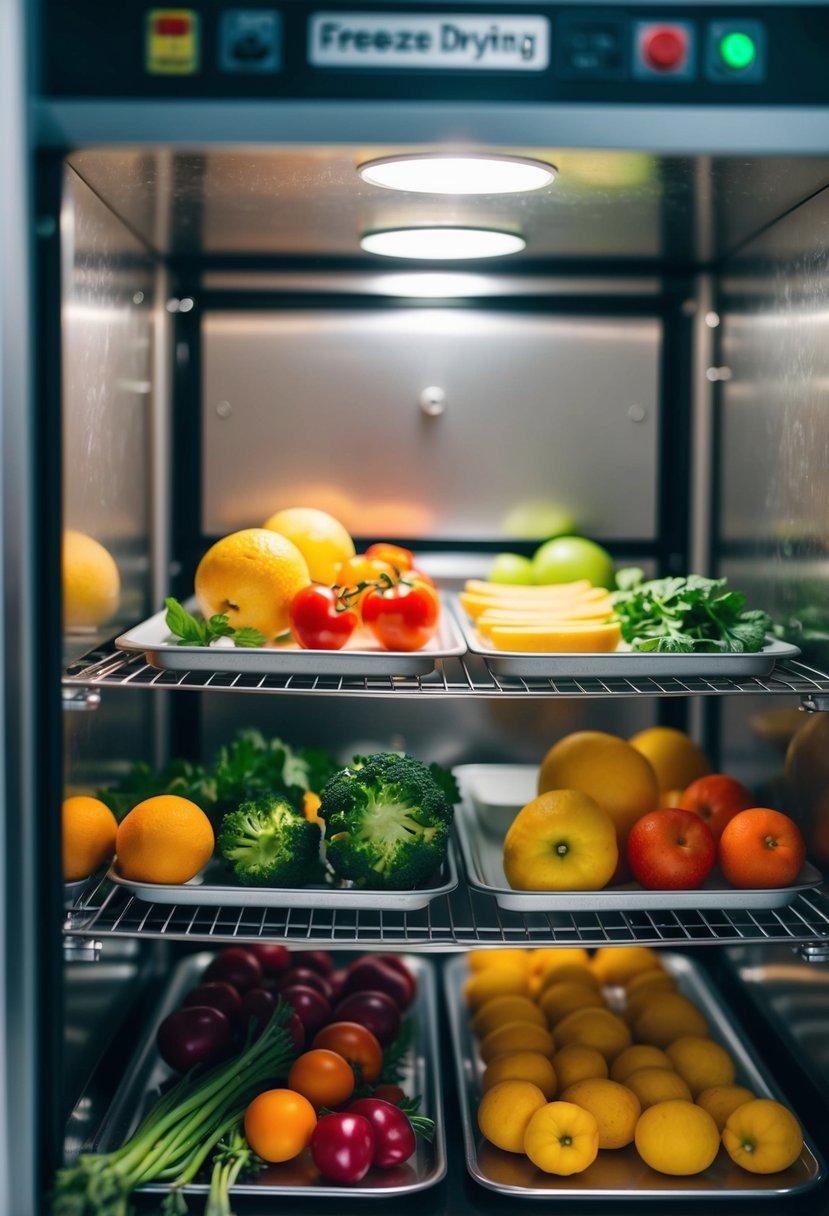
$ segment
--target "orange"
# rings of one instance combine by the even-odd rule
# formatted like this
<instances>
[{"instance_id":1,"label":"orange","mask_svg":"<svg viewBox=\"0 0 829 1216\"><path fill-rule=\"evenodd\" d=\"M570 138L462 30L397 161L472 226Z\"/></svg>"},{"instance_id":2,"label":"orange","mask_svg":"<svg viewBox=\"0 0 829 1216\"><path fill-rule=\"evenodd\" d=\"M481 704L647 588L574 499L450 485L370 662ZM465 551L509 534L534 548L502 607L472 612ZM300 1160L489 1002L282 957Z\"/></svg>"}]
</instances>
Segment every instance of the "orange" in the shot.
<instances>
[{"instance_id":1,"label":"orange","mask_svg":"<svg viewBox=\"0 0 829 1216\"><path fill-rule=\"evenodd\" d=\"M473 1032L477 1037L482 1039L500 1026L515 1021L534 1023L546 1029L547 1023L543 1013L528 997L509 994L492 998L480 1007L474 1015L471 1022Z\"/></svg>"},{"instance_id":2,"label":"orange","mask_svg":"<svg viewBox=\"0 0 829 1216\"><path fill-rule=\"evenodd\" d=\"M98 627L111 619L118 610L120 591L120 578L117 565L108 550L96 540L82 532L68 529L63 532L62 550L63 625L65 629Z\"/></svg>"},{"instance_id":3,"label":"orange","mask_svg":"<svg viewBox=\"0 0 829 1216\"><path fill-rule=\"evenodd\" d=\"M688 1085L695 1099L703 1091L717 1085L732 1085L735 1079L736 1071L734 1063L728 1052L719 1044L707 1038L689 1035L677 1039L667 1047L666 1052L677 1072Z\"/></svg>"},{"instance_id":4,"label":"orange","mask_svg":"<svg viewBox=\"0 0 829 1216\"><path fill-rule=\"evenodd\" d=\"M671 1100L679 1100L692 1101L692 1095L687 1083L671 1068L645 1066L638 1069L628 1075L625 1081L626 1086L635 1093L644 1110L656 1104Z\"/></svg>"},{"instance_id":5,"label":"orange","mask_svg":"<svg viewBox=\"0 0 829 1216\"><path fill-rule=\"evenodd\" d=\"M799 828L788 816L769 808L752 808L740 812L727 823L719 842L718 862L727 881L739 888L769 888L790 886L796 879L806 859L806 846Z\"/></svg>"},{"instance_id":6,"label":"orange","mask_svg":"<svg viewBox=\"0 0 829 1216\"><path fill-rule=\"evenodd\" d=\"M787 1169L799 1157L803 1144L803 1138L799 1123L789 1109L771 1099L756 1099L739 1106L729 1117L722 1134L722 1142L732 1160L738 1165L752 1173L768 1174Z\"/></svg>"},{"instance_id":7,"label":"orange","mask_svg":"<svg viewBox=\"0 0 829 1216\"><path fill-rule=\"evenodd\" d=\"M552 1056L555 1050L555 1044L552 1034L547 1030L533 1023L525 1022L512 1022L499 1026L485 1037L478 1046L480 1054L485 1063L489 1063L498 1056L509 1052L529 1050L536 1051L547 1056Z\"/></svg>"},{"instance_id":8,"label":"orange","mask_svg":"<svg viewBox=\"0 0 829 1216\"><path fill-rule=\"evenodd\" d=\"M495 1146L508 1152L519 1153L524 1152L524 1136L528 1125L535 1112L546 1105L545 1095L535 1084L521 1080L505 1080L495 1085L484 1094L478 1107L477 1118L480 1131Z\"/></svg>"},{"instance_id":9,"label":"orange","mask_svg":"<svg viewBox=\"0 0 829 1216\"><path fill-rule=\"evenodd\" d=\"M571 1102L593 1114L598 1124L599 1148L612 1150L624 1147L633 1141L636 1124L641 1113L641 1105L636 1095L625 1086L609 1079L596 1078L583 1080L563 1090L561 1100Z\"/></svg>"},{"instance_id":10,"label":"orange","mask_svg":"<svg viewBox=\"0 0 829 1216\"><path fill-rule=\"evenodd\" d=\"M696 1103L708 1112L714 1119L721 1134L730 1115L740 1106L755 1099L756 1095L748 1089L739 1085L717 1085L700 1092L695 1099Z\"/></svg>"},{"instance_id":11,"label":"orange","mask_svg":"<svg viewBox=\"0 0 829 1216\"><path fill-rule=\"evenodd\" d=\"M202 557L195 574L195 594L205 619L215 614L226 614L233 628L251 627L259 631L269 642L290 628L290 605L296 593L310 582L307 563L297 547L289 540L275 532L264 529L246 529L228 535L216 542Z\"/></svg>"},{"instance_id":12,"label":"orange","mask_svg":"<svg viewBox=\"0 0 829 1216\"><path fill-rule=\"evenodd\" d=\"M65 799L62 805L62 855L64 880L70 882L86 878L102 864L112 858L115 852L117 821L108 807L98 799L83 794Z\"/></svg>"},{"instance_id":13,"label":"orange","mask_svg":"<svg viewBox=\"0 0 829 1216\"><path fill-rule=\"evenodd\" d=\"M614 872L618 858L616 831L610 817L593 798L573 788L562 787L542 793L522 808L508 829L504 842L503 863L507 880L512 889L550 891L573 890L598 890L607 884Z\"/></svg>"},{"instance_id":14,"label":"orange","mask_svg":"<svg viewBox=\"0 0 829 1216\"><path fill-rule=\"evenodd\" d=\"M599 947L590 961L593 971L601 984L614 986L627 984L633 977L643 973L662 970L662 964L656 951L644 946L621 946L617 947Z\"/></svg>"},{"instance_id":15,"label":"orange","mask_svg":"<svg viewBox=\"0 0 829 1216\"><path fill-rule=\"evenodd\" d=\"M597 1158L599 1143L599 1129L594 1114L572 1103L559 1101L545 1105L533 1114L527 1126L524 1138L524 1151L535 1166L547 1173L566 1176L585 1170Z\"/></svg>"},{"instance_id":16,"label":"orange","mask_svg":"<svg viewBox=\"0 0 829 1216\"><path fill-rule=\"evenodd\" d=\"M264 1160L273 1163L288 1161L297 1156L307 1147L317 1122L316 1113L307 1098L289 1089L272 1089L259 1094L247 1107L244 1117L245 1137L253 1150Z\"/></svg>"},{"instance_id":17,"label":"orange","mask_svg":"<svg viewBox=\"0 0 829 1216\"><path fill-rule=\"evenodd\" d=\"M674 1176L687 1176L701 1173L713 1163L719 1148L720 1136L713 1118L701 1108L687 1101L662 1101L644 1111L636 1125L635 1142L638 1152L647 1165L659 1172Z\"/></svg>"},{"instance_id":18,"label":"orange","mask_svg":"<svg viewBox=\"0 0 829 1216\"><path fill-rule=\"evenodd\" d=\"M331 585L337 581L338 568L342 562L356 554L353 540L343 525L331 515L319 509L306 507L293 507L278 511L266 520L263 527L281 535L294 544L306 560L311 580Z\"/></svg>"},{"instance_id":19,"label":"orange","mask_svg":"<svg viewBox=\"0 0 829 1216\"><path fill-rule=\"evenodd\" d=\"M518 1080L529 1081L540 1089L548 1101L552 1100L557 1088L557 1078L554 1066L546 1056L536 1051L523 1050L498 1056L487 1066L482 1079L482 1088L485 1093L495 1085L506 1080Z\"/></svg>"},{"instance_id":20,"label":"orange","mask_svg":"<svg viewBox=\"0 0 829 1216\"><path fill-rule=\"evenodd\" d=\"M555 1067L560 1087L563 1089L580 1081L591 1078L607 1078L608 1068L605 1058L596 1048L577 1043L572 1043L558 1050L552 1057L552 1062Z\"/></svg>"},{"instance_id":21,"label":"orange","mask_svg":"<svg viewBox=\"0 0 829 1216\"><path fill-rule=\"evenodd\" d=\"M209 819L195 803L176 795L159 795L141 802L130 811L118 827L116 838L116 850L119 868L123 877L133 881L169 884L184 883L196 875L212 856L214 845L214 835Z\"/></svg>"},{"instance_id":22,"label":"orange","mask_svg":"<svg viewBox=\"0 0 829 1216\"><path fill-rule=\"evenodd\" d=\"M631 1019L631 1026L634 1040L638 1043L648 1043L664 1049L676 1039L686 1035L706 1036L708 1028L705 1017L691 1001L680 993L670 992L656 992L647 996L643 993L637 1000L636 1008Z\"/></svg>"},{"instance_id":23,"label":"orange","mask_svg":"<svg viewBox=\"0 0 829 1216\"><path fill-rule=\"evenodd\" d=\"M608 1061L612 1061L619 1053L631 1044L631 1037L629 1029L621 1019L607 1009L583 1008L575 1011L556 1024L555 1031L556 1037L560 1044L579 1043L596 1048Z\"/></svg>"},{"instance_id":24,"label":"orange","mask_svg":"<svg viewBox=\"0 0 829 1216\"><path fill-rule=\"evenodd\" d=\"M641 731L629 739L630 745L647 758L655 772L661 794L670 791L683 790L696 779L712 771L709 760L700 747L683 732L674 728L658 726ZM669 805L664 800L660 799L660 805Z\"/></svg>"},{"instance_id":25,"label":"orange","mask_svg":"<svg viewBox=\"0 0 829 1216\"><path fill-rule=\"evenodd\" d=\"M613 820L620 842L624 842L635 821L658 805L658 786L656 776L647 759L621 738L604 732L580 731L569 735L558 741L544 756L539 772L538 794L551 790L577 790L593 799Z\"/></svg>"},{"instance_id":26,"label":"orange","mask_svg":"<svg viewBox=\"0 0 829 1216\"><path fill-rule=\"evenodd\" d=\"M637 1044L627 1048L614 1059L610 1072L611 1079L624 1084L627 1078L634 1072L640 1069L649 1068L667 1069L673 1071L674 1067L668 1056L660 1049L649 1045Z\"/></svg>"}]
</instances>

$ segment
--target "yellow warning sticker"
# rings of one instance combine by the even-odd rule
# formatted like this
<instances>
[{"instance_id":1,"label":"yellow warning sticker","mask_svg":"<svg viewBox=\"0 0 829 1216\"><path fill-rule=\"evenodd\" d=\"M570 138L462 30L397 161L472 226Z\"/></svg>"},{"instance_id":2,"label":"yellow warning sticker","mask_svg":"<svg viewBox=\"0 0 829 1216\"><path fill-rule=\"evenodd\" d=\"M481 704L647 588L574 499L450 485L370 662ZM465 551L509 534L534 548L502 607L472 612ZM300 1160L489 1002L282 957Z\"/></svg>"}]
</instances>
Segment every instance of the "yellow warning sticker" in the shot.
<instances>
[{"instance_id":1,"label":"yellow warning sticker","mask_svg":"<svg viewBox=\"0 0 829 1216\"><path fill-rule=\"evenodd\" d=\"M199 17L195 11L186 9L152 9L146 15L146 46L145 63L146 71L151 74L188 75L199 71Z\"/></svg>"}]
</instances>

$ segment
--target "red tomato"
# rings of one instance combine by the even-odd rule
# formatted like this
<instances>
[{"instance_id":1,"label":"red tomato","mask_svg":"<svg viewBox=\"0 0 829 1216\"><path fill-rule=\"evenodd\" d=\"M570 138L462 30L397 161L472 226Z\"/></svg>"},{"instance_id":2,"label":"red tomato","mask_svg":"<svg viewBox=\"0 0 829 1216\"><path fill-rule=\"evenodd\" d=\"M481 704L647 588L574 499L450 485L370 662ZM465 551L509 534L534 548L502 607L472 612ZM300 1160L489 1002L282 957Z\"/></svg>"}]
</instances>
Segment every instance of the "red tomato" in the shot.
<instances>
[{"instance_id":1,"label":"red tomato","mask_svg":"<svg viewBox=\"0 0 829 1216\"><path fill-rule=\"evenodd\" d=\"M375 1097L359 1099L349 1105L348 1113L363 1116L371 1125L374 1133L375 1145L372 1164L380 1168L388 1169L407 1161L414 1153L416 1149L415 1134L406 1115L395 1106L384 1100Z\"/></svg>"},{"instance_id":2,"label":"red tomato","mask_svg":"<svg viewBox=\"0 0 829 1216\"><path fill-rule=\"evenodd\" d=\"M680 806L696 813L706 822L714 835L715 840L719 840L728 822L740 812L754 806L755 798L744 785L734 778L724 774L709 774L698 779L685 789L680 800Z\"/></svg>"},{"instance_id":3,"label":"red tomato","mask_svg":"<svg viewBox=\"0 0 829 1216\"><path fill-rule=\"evenodd\" d=\"M409 583L402 580L388 588L368 590L362 604L362 616L365 624L385 649L401 651L414 651L425 645L435 633L440 615L440 601L434 588L422 582Z\"/></svg>"},{"instance_id":4,"label":"red tomato","mask_svg":"<svg viewBox=\"0 0 829 1216\"><path fill-rule=\"evenodd\" d=\"M409 550L397 545L386 542L379 542L368 546L365 552L366 556L388 562L400 572L410 570L414 565L414 554Z\"/></svg>"},{"instance_id":5,"label":"red tomato","mask_svg":"<svg viewBox=\"0 0 829 1216\"><path fill-rule=\"evenodd\" d=\"M645 888L660 890L683 890L699 888L710 872L716 859L717 847L711 830L700 816L691 811L678 808L662 808L648 813L637 820L629 834L627 842L627 858L634 876Z\"/></svg>"},{"instance_id":6,"label":"red tomato","mask_svg":"<svg viewBox=\"0 0 829 1216\"><path fill-rule=\"evenodd\" d=\"M317 1048L300 1055L294 1062L288 1074L288 1087L308 1099L316 1110L321 1107L336 1107L348 1101L352 1094L355 1082L354 1073L349 1063L340 1055L328 1049Z\"/></svg>"},{"instance_id":7,"label":"red tomato","mask_svg":"<svg viewBox=\"0 0 829 1216\"><path fill-rule=\"evenodd\" d=\"M342 1021L330 1023L318 1032L313 1040L312 1047L327 1049L340 1055L352 1065L359 1064L363 1081L368 1084L373 1084L379 1077L383 1062L383 1051L376 1037L364 1027L353 1022Z\"/></svg>"},{"instance_id":8,"label":"red tomato","mask_svg":"<svg viewBox=\"0 0 829 1216\"><path fill-rule=\"evenodd\" d=\"M358 623L358 615L354 610L342 604L336 589L312 582L296 594L291 604L290 613L292 631L300 647L312 649L339 650L346 644Z\"/></svg>"},{"instance_id":9,"label":"red tomato","mask_svg":"<svg viewBox=\"0 0 829 1216\"><path fill-rule=\"evenodd\" d=\"M336 1183L355 1184L363 1178L371 1166L375 1150L375 1138L371 1123L359 1114L335 1113L324 1116L317 1124L310 1139L310 1148L315 1165L326 1178Z\"/></svg>"}]
</instances>

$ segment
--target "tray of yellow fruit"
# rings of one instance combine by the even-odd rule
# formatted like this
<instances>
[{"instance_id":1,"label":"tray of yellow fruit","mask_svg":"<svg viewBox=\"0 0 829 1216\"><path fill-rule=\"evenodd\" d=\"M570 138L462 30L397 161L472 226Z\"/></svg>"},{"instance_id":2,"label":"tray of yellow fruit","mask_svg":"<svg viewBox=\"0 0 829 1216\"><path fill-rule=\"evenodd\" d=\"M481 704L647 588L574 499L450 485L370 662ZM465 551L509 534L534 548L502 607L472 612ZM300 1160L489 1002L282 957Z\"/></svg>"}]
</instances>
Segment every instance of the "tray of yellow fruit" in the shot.
<instances>
[{"instance_id":1,"label":"tray of yellow fruit","mask_svg":"<svg viewBox=\"0 0 829 1216\"><path fill-rule=\"evenodd\" d=\"M582 580L566 584L538 586L508 585L469 578L462 590L450 600L469 652L483 658L494 673L527 678L592 678L596 679L757 677L768 676L777 660L797 657L799 648L770 637L758 652L671 653L635 651L623 640L621 626L608 591Z\"/></svg>"},{"instance_id":2,"label":"tray of yellow fruit","mask_svg":"<svg viewBox=\"0 0 829 1216\"><path fill-rule=\"evenodd\" d=\"M537 798L539 769L533 765L457 765L453 770L462 796L455 812L455 830L469 887L490 896L505 910L529 913L588 911L641 911L691 909L767 909L787 906L802 892L821 884L821 872L805 861L795 881L779 887L734 887L715 865L701 884L685 889L648 889L633 881L612 882L614 869L619 863L618 845L612 822L597 804L576 790L562 789L546 795L557 800L555 820ZM567 856L557 856L553 847L564 829L571 847ZM520 813L523 817L521 828L513 828Z\"/></svg>"},{"instance_id":3,"label":"tray of yellow fruit","mask_svg":"<svg viewBox=\"0 0 829 1216\"><path fill-rule=\"evenodd\" d=\"M745 1038L703 970L683 955L639 947L605 947L590 956L584 949L483 950L453 959L443 973L459 1087L467 1169L478 1184L502 1194L527 1199L726 1200L798 1195L820 1185L827 1167L770 1075L746 1047Z\"/></svg>"}]
</instances>

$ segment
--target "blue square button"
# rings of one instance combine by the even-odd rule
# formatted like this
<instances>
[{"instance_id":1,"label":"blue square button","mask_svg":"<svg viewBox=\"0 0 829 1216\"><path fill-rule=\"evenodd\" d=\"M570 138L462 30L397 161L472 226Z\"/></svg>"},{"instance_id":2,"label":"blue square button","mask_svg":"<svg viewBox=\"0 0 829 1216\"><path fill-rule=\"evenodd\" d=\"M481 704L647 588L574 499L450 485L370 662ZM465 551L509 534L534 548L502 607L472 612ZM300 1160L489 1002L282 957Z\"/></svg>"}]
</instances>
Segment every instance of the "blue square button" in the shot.
<instances>
[{"instance_id":1,"label":"blue square button","mask_svg":"<svg viewBox=\"0 0 829 1216\"><path fill-rule=\"evenodd\" d=\"M219 66L221 71L230 73L257 74L278 72L281 66L281 14L274 10L252 9L229 9L222 13L219 34Z\"/></svg>"}]
</instances>

